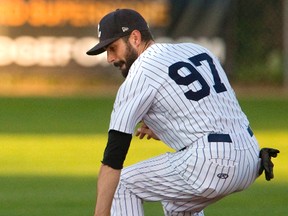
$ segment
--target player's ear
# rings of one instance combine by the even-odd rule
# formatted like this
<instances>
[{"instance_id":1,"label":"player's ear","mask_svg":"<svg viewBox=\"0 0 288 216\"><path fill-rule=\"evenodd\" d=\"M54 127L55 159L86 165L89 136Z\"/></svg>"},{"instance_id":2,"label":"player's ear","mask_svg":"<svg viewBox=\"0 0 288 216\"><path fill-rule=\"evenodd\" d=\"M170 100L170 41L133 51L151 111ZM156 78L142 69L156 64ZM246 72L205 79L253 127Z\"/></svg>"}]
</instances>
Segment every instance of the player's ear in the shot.
<instances>
[{"instance_id":1,"label":"player's ear","mask_svg":"<svg viewBox=\"0 0 288 216\"><path fill-rule=\"evenodd\" d=\"M130 35L129 39L130 43L131 44L136 47L140 47L138 46L140 45L142 40L140 31L136 30L133 30Z\"/></svg>"}]
</instances>

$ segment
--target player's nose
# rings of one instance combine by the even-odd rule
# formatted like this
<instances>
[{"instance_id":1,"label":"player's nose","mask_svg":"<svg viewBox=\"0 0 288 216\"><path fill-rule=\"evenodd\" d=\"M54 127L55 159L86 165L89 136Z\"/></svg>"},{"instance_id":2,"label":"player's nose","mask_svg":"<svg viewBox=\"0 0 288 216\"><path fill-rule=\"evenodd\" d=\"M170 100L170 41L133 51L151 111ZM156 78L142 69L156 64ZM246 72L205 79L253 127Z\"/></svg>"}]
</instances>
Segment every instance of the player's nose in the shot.
<instances>
[{"instance_id":1,"label":"player's nose","mask_svg":"<svg viewBox=\"0 0 288 216\"><path fill-rule=\"evenodd\" d=\"M112 63L115 61L115 55L114 55L110 52L107 51L107 62L111 64Z\"/></svg>"}]
</instances>

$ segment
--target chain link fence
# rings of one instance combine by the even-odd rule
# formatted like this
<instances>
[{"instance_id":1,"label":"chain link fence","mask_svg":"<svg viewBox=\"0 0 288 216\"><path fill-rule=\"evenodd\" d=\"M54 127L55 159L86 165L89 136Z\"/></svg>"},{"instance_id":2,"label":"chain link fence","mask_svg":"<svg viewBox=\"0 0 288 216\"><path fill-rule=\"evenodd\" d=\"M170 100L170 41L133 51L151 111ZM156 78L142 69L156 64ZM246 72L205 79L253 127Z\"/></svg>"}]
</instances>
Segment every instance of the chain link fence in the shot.
<instances>
[{"instance_id":1,"label":"chain link fence","mask_svg":"<svg viewBox=\"0 0 288 216\"><path fill-rule=\"evenodd\" d=\"M285 9L284 4L288 0L256 0L252 1L238 0L204 0L170 0L171 9L170 14L171 20L168 26L167 36L173 38L187 36L196 39L200 39L204 37L211 41L214 38L220 38L224 42L225 58L222 62L230 78L235 82L250 84L264 84L275 85L284 84L285 77L284 74L284 59L283 55L284 45L284 19Z\"/></svg>"},{"instance_id":2,"label":"chain link fence","mask_svg":"<svg viewBox=\"0 0 288 216\"><path fill-rule=\"evenodd\" d=\"M232 20L234 38L230 46L233 47L234 61L232 77L240 82L250 83L275 84L284 84L284 77L283 36L284 25L283 20L284 11L283 6L285 0L257 0L251 1L239 0L234 2L234 9L235 13Z\"/></svg>"}]
</instances>

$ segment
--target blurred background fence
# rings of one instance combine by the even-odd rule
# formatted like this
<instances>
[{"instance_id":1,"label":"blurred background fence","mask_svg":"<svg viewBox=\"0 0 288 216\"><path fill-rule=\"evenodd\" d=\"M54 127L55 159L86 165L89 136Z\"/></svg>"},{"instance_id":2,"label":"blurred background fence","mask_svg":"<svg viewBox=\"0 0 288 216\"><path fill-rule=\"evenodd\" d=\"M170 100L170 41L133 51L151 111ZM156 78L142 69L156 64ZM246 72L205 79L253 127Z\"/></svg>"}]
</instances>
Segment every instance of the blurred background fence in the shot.
<instances>
[{"instance_id":1,"label":"blurred background fence","mask_svg":"<svg viewBox=\"0 0 288 216\"><path fill-rule=\"evenodd\" d=\"M223 64L227 73L232 81L239 84L279 86L284 87L288 85L287 76L288 34L287 23L288 11L287 0L256 0L252 1L236 0L116 0L13 0L0 0L0 94L18 94L23 93L38 94L47 92L59 94L71 91L78 92L84 91L99 92L105 92L114 91L114 84L118 85L122 80L121 75L106 63L105 54L97 57L86 56L85 52L98 41L97 36L97 25L99 21L105 14L118 8L132 8L138 10L148 21L157 42L194 42L204 45L217 55Z\"/></svg>"}]
</instances>

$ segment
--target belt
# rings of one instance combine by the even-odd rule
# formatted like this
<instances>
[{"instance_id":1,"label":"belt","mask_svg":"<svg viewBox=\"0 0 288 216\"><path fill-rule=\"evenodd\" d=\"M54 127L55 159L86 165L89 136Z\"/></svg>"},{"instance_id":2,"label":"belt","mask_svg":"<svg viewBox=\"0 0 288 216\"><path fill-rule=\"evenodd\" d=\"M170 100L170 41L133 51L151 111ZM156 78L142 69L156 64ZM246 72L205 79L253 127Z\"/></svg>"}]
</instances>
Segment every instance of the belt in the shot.
<instances>
[{"instance_id":1,"label":"belt","mask_svg":"<svg viewBox=\"0 0 288 216\"><path fill-rule=\"evenodd\" d=\"M225 142L232 143L232 140L229 134L216 134L213 133L209 134L207 138L208 138L208 142ZM249 125L247 129L247 130L250 136L252 137L254 135L252 130ZM188 147L185 147L179 150L180 151L184 150Z\"/></svg>"},{"instance_id":2,"label":"belt","mask_svg":"<svg viewBox=\"0 0 288 216\"><path fill-rule=\"evenodd\" d=\"M232 140L229 134L209 134L208 137L208 142L227 142L231 143L232 141Z\"/></svg>"}]
</instances>

